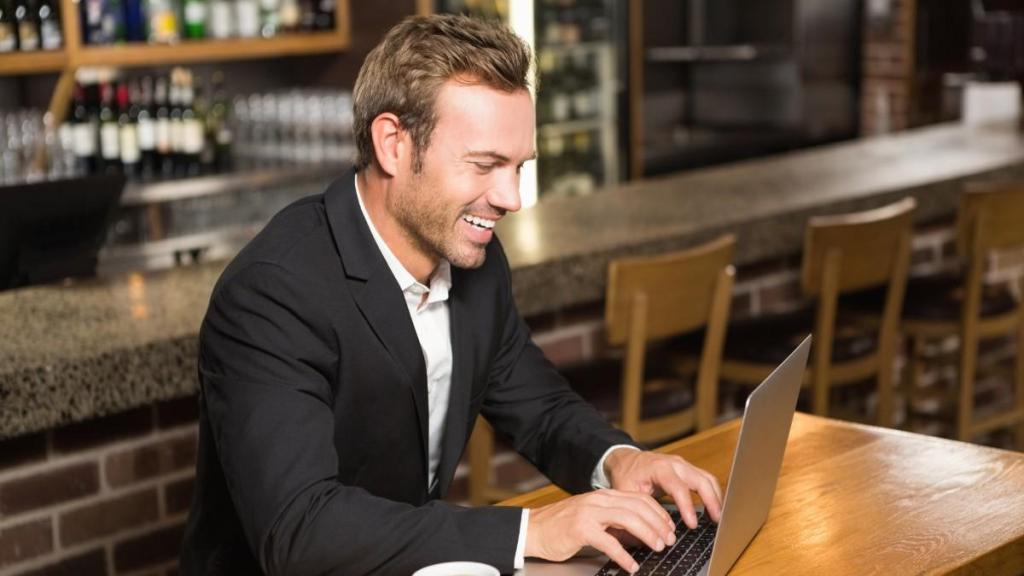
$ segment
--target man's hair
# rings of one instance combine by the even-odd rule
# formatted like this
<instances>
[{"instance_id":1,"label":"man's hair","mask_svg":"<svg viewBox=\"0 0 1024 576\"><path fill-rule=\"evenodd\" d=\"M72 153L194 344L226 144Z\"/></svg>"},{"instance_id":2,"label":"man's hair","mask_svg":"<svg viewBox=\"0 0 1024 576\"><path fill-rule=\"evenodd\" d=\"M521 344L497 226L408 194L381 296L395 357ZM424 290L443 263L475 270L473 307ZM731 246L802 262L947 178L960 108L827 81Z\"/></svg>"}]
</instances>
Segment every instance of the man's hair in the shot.
<instances>
[{"instance_id":1,"label":"man's hair","mask_svg":"<svg viewBox=\"0 0 1024 576\"><path fill-rule=\"evenodd\" d=\"M391 29L380 43L366 57L355 84L353 93L354 133L358 154L355 169L360 170L370 165L375 157L370 125L378 115L389 111L397 116L403 129L411 135L414 150L413 169L418 173L422 167L422 155L428 145L437 120L435 105L441 85L449 79L481 84L508 92L528 88L531 54L528 45L508 28L499 22L476 19L458 15L410 16Z\"/></svg>"}]
</instances>

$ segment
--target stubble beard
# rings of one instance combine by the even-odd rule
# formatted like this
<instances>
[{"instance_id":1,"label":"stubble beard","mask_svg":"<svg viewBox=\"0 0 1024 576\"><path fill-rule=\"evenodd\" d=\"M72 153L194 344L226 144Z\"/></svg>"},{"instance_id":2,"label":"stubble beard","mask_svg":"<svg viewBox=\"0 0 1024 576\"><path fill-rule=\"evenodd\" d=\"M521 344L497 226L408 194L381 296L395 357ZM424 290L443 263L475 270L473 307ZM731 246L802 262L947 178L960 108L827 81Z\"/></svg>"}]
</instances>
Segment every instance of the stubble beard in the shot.
<instances>
[{"instance_id":1,"label":"stubble beard","mask_svg":"<svg viewBox=\"0 0 1024 576\"><path fill-rule=\"evenodd\" d=\"M439 259L444 259L457 268L476 268L483 265L486 255L486 246L472 243L467 240L460 241L457 230L461 218L466 211L464 207L447 205L440 200L442 196L422 172L413 176L408 189L399 195L393 196L391 210L407 238L423 252Z\"/></svg>"}]
</instances>

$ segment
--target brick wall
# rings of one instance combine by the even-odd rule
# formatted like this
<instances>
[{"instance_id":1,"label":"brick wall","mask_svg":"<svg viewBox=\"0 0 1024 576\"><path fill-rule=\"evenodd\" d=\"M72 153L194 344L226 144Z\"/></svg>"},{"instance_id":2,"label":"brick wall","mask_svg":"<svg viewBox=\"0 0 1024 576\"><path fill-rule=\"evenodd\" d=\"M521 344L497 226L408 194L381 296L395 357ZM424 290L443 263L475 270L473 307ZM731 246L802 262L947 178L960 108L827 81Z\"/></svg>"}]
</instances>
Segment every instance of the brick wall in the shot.
<instances>
[{"instance_id":1,"label":"brick wall","mask_svg":"<svg viewBox=\"0 0 1024 576\"><path fill-rule=\"evenodd\" d=\"M183 527L192 496L197 434L195 397L150 406L42 433L0 442L0 576L21 575L175 575Z\"/></svg>"}]
</instances>

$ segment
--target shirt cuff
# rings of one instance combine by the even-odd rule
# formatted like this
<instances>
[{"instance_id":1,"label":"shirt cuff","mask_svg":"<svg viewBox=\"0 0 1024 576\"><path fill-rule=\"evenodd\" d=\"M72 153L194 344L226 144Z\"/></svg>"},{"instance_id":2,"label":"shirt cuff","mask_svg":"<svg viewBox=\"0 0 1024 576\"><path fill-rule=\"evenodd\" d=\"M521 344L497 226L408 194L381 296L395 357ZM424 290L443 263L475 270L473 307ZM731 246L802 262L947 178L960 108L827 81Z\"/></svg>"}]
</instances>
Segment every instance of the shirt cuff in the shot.
<instances>
[{"instance_id":1,"label":"shirt cuff","mask_svg":"<svg viewBox=\"0 0 1024 576\"><path fill-rule=\"evenodd\" d=\"M610 488L611 486L604 470L604 462L611 452L619 448L628 448L639 451L640 449L635 446L627 444L617 444L608 448L599 460L591 476L591 486L595 489Z\"/></svg>"},{"instance_id":2,"label":"shirt cuff","mask_svg":"<svg viewBox=\"0 0 1024 576\"><path fill-rule=\"evenodd\" d=\"M523 568L525 563L525 546L529 515L529 509L523 507L522 511L521 522L518 541L514 561L514 569L518 570Z\"/></svg>"}]
</instances>

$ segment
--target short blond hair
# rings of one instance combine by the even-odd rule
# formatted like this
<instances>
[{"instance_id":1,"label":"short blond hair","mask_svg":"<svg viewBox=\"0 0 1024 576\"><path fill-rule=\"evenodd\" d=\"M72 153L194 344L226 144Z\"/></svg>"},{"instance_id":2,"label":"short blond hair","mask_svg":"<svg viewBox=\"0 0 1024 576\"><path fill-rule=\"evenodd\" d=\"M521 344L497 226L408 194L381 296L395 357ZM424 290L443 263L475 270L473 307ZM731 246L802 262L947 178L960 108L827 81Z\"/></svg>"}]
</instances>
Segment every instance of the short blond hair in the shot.
<instances>
[{"instance_id":1,"label":"short blond hair","mask_svg":"<svg viewBox=\"0 0 1024 576\"><path fill-rule=\"evenodd\" d=\"M459 15L410 16L391 29L380 43L366 57L356 81L353 93L354 135L357 147L356 169L360 170L370 165L375 157L370 127L374 119L382 113L390 112L398 117L403 129L410 133L414 148L414 171L422 169L422 153L427 148L437 120L435 105L441 85L449 79L458 78L509 92L528 88L531 53L527 44L507 27L499 22L471 18Z\"/></svg>"}]
</instances>

